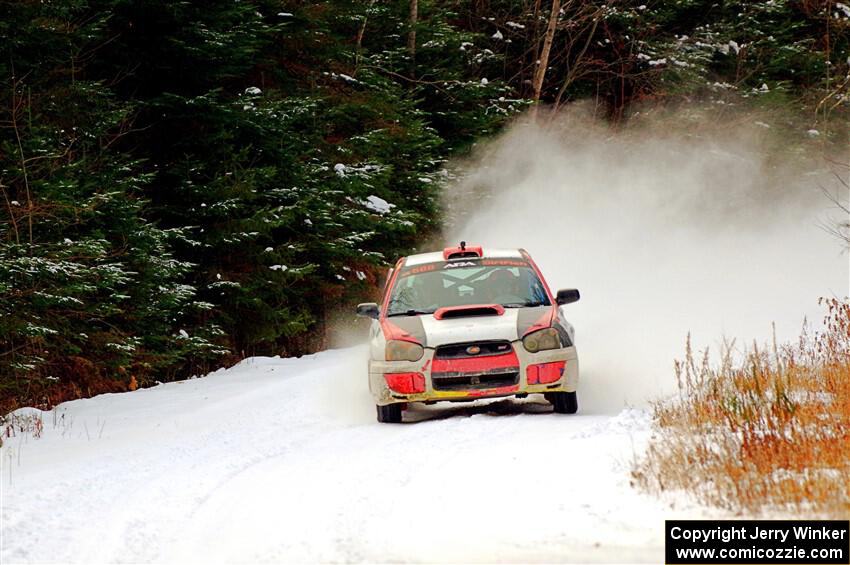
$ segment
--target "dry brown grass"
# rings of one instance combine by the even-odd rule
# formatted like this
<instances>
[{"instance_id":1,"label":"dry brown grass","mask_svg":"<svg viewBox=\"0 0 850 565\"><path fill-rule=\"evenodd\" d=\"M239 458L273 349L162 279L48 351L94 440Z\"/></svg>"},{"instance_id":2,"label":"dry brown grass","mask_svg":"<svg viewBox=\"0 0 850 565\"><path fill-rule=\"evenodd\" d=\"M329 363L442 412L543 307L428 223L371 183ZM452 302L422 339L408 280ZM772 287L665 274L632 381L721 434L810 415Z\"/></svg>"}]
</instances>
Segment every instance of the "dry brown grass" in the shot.
<instances>
[{"instance_id":1,"label":"dry brown grass","mask_svg":"<svg viewBox=\"0 0 850 565\"><path fill-rule=\"evenodd\" d=\"M837 300L824 300L828 310L825 330L814 335L804 332L797 344L760 349L755 346L741 358L733 355L733 344L725 345L718 361L712 362L707 351L697 359L688 342L684 360L676 364L679 393L674 398L654 404L655 431L645 458L634 465L634 478L648 490L684 489L705 503L747 513L766 511L847 518L850 513L850 304Z\"/></svg>"}]
</instances>

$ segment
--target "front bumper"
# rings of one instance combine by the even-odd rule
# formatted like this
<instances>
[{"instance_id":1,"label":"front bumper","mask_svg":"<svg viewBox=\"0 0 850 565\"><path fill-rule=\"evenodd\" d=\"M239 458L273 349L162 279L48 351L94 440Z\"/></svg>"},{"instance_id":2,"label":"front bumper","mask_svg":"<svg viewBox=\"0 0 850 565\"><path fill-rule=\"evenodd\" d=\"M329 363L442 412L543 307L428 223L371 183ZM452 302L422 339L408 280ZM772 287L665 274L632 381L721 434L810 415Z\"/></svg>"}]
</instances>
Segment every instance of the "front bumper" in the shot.
<instances>
[{"instance_id":1,"label":"front bumper","mask_svg":"<svg viewBox=\"0 0 850 565\"><path fill-rule=\"evenodd\" d=\"M369 388L377 405L411 402L471 400L482 398L490 398L550 392L575 392L577 387L579 368L575 346L529 354L523 347L520 341L512 344L519 363L519 373L515 384L490 387L479 385L461 390L443 390L435 389L431 374L435 350L431 348L426 348L423 357L416 362L369 360ZM406 394L390 389L384 376L389 373L418 373L424 376L425 391L420 393ZM563 373L557 381L543 384L528 384L528 366L560 362L565 362Z\"/></svg>"}]
</instances>

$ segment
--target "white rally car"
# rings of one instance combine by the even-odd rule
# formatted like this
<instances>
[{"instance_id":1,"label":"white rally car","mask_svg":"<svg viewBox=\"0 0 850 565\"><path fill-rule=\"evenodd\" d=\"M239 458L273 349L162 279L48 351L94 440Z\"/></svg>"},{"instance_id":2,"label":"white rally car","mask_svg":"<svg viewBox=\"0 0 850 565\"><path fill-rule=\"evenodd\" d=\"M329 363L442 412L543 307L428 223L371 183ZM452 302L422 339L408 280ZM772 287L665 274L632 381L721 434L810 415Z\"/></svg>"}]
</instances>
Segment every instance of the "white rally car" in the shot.
<instances>
[{"instance_id":1,"label":"white rally car","mask_svg":"<svg viewBox=\"0 0 850 565\"><path fill-rule=\"evenodd\" d=\"M558 413L575 413L577 409L578 360L574 342L574 328L564 317L561 306L579 300L579 290L568 289L552 294L535 263L524 249L483 249L462 243L459 247L404 257L390 271L381 305L370 303L359 304L356 313L373 319L370 331L369 387L377 406L378 422L402 422L402 410L409 402L466 401L484 398L515 396L521 398L533 393L542 393Z\"/></svg>"}]
</instances>

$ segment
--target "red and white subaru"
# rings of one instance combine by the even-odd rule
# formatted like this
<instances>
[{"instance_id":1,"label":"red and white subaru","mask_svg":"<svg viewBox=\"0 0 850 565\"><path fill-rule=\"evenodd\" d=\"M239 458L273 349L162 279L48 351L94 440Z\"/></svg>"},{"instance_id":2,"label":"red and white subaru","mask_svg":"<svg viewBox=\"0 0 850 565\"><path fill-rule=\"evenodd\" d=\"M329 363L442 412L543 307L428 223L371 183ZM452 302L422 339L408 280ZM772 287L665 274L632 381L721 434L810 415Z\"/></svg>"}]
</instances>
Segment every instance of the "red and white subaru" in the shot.
<instances>
[{"instance_id":1,"label":"red and white subaru","mask_svg":"<svg viewBox=\"0 0 850 565\"><path fill-rule=\"evenodd\" d=\"M574 328L565 318L561 306L579 300L579 290L568 289L552 294L536 264L524 249L494 249L468 246L463 241L459 247L404 257L389 272L382 304L366 303L358 305L356 313L373 319L370 331L369 387L377 406L378 422L402 422L402 407L411 402L461 401L542 393L558 413L575 413L577 409L578 360L574 342Z\"/></svg>"}]
</instances>

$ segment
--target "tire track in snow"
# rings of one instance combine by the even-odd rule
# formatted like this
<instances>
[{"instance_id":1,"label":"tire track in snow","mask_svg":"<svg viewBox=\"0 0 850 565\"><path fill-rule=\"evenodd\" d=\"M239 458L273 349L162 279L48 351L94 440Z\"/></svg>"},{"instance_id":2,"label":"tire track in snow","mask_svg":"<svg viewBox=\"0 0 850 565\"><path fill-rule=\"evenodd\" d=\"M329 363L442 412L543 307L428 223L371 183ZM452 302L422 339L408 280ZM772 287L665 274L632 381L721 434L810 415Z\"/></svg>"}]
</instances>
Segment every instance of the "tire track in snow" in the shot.
<instances>
[{"instance_id":1,"label":"tire track in snow","mask_svg":"<svg viewBox=\"0 0 850 565\"><path fill-rule=\"evenodd\" d=\"M15 510L17 526L7 530L3 561L117 562L338 561L657 561L661 554L660 520L671 515L662 503L633 491L628 485L628 461L646 434L645 413L556 415L548 405L530 400L418 407L408 412L413 424L389 426L376 423L366 387L362 347L291 359L256 359L202 379L64 404L61 408L81 423L105 418L108 424L101 439L63 437L57 429L26 445L14 484L3 483L7 508Z\"/></svg>"}]
</instances>

